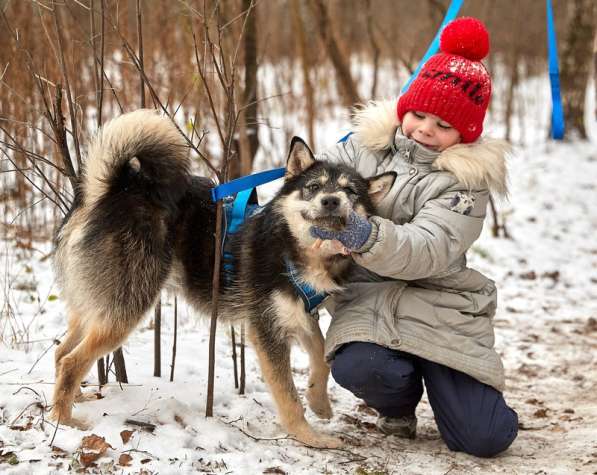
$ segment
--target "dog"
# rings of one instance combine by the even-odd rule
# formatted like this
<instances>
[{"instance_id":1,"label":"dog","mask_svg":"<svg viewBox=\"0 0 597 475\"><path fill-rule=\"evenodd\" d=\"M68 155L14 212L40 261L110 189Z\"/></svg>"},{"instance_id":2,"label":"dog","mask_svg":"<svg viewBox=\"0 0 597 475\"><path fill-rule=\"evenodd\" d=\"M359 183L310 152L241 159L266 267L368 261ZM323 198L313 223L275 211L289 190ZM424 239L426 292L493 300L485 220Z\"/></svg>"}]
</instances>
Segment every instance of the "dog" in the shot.
<instances>
[{"instance_id":1,"label":"dog","mask_svg":"<svg viewBox=\"0 0 597 475\"><path fill-rule=\"evenodd\" d=\"M186 143L171 121L148 109L125 114L107 123L92 140L78 193L56 236L54 265L68 315L68 332L55 351L56 379L51 420L84 429L84 423L72 417L72 407L80 392L80 382L98 358L120 346L156 302L162 288L170 285L201 313L211 313L212 277L215 255L216 204L211 201L212 180L190 174L190 160ZM350 167L318 161L303 140L295 138L290 145L283 185L272 200L249 218L229 243L234 263L229 283L222 279L218 318L246 319L248 338L256 352L262 373L276 404L281 425L291 436L308 445L319 447L338 447L340 439L316 432L305 419L304 410L293 381L290 360L291 341L297 340L309 355L310 373L306 397L310 408L320 419L333 417L327 393L328 367L324 360L323 337L316 319L307 312L292 280L307 283L318 292L337 292L353 262L351 257L333 248L332 241L316 242L309 232L311 226L340 230L352 210L368 216L393 185L395 173L388 173L366 180ZM289 279L288 262L292 262L294 279Z\"/></svg>"}]
</instances>

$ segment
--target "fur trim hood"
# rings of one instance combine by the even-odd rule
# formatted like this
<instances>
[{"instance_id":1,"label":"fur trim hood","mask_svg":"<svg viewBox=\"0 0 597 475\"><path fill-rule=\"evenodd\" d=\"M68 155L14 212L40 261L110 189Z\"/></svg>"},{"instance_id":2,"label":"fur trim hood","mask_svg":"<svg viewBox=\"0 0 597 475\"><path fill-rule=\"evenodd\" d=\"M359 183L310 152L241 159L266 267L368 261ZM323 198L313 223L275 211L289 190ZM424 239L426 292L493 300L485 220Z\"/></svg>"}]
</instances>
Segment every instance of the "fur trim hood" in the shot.
<instances>
[{"instance_id":1,"label":"fur trim hood","mask_svg":"<svg viewBox=\"0 0 597 475\"><path fill-rule=\"evenodd\" d=\"M470 189L478 189L487 188L491 191L503 195L507 195L508 182L506 160L512 149L508 142L498 139L481 139L469 144L457 144L441 152L433 164L433 169L451 172L456 178L460 182ZM353 119L353 129L356 137L363 146L374 150L390 149L396 129L400 124L397 116L395 99L387 101L371 101L367 105L355 109Z\"/></svg>"}]
</instances>

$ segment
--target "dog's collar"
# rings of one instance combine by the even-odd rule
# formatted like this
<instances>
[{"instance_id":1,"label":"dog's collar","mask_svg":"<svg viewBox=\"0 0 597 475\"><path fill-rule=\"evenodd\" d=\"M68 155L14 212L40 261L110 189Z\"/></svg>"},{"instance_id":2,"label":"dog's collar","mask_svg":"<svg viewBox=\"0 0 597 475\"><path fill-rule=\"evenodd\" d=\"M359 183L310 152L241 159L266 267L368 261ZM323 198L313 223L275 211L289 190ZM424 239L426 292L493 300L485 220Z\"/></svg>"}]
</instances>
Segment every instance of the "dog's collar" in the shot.
<instances>
[{"instance_id":1,"label":"dog's collar","mask_svg":"<svg viewBox=\"0 0 597 475\"><path fill-rule=\"evenodd\" d=\"M300 274L295 265L288 257L285 257L286 272L290 281L303 301L305 311L309 314L314 315L316 312L319 306L329 294L325 292L318 292L308 283L301 278Z\"/></svg>"}]
</instances>

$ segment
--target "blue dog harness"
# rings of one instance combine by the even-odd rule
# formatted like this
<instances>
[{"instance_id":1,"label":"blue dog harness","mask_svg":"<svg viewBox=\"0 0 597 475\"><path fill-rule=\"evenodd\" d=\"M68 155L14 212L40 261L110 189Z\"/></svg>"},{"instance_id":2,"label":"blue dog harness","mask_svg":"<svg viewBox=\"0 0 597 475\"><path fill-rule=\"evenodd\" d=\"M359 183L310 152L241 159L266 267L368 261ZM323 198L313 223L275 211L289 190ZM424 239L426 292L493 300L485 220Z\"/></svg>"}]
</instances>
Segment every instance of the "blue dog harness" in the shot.
<instances>
[{"instance_id":1,"label":"blue dog harness","mask_svg":"<svg viewBox=\"0 0 597 475\"><path fill-rule=\"evenodd\" d=\"M318 292L308 283L301 279L301 277L293 262L289 259L285 257L286 270L289 279L297 291L303 302L305 311L310 314L315 314L320 304L324 301L328 294L324 292Z\"/></svg>"},{"instance_id":2,"label":"blue dog harness","mask_svg":"<svg viewBox=\"0 0 597 475\"><path fill-rule=\"evenodd\" d=\"M225 283L229 285L232 281L235 262L230 248L231 236L237 233L244 221L262 209L257 203L255 186L280 177L279 169L236 179L211 190L213 200L223 199L224 217L224 227L222 247L223 251L223 261L222 270ZM318 292L309 284L302 279L294 263L285 256L286 274L303 302L305 311L309 314L315 315L318 307L329 294L322 292ZM236 193L235 199L231 197L230 193ZM247 185L251 188L241 189Z\"/></svg>"}]
</instances>

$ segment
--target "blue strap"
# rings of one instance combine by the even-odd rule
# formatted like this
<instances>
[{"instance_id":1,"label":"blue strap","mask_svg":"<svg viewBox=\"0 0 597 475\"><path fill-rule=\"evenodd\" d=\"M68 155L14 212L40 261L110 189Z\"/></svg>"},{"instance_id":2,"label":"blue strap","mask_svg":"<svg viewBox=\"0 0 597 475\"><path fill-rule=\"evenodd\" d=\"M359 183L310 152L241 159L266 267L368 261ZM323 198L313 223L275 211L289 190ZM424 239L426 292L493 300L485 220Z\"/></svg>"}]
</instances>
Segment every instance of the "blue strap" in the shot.
<instances>
[{"instance_id":1,"label":"blue strap","mask_svg":"<svg viewBox=\"0 0 597 475\"><path fill-rule=\"evenodd\" d=\"M279 178L283 177L285 173L285 168L282 167L241 177L215 187L211 190L212 200L215 202L225 197L234 195L244 190L251 189Z\"/></svg>"},{"instance_id":2,"label":"blue strap","mask_svg":"<svg viewBox=\"0 0 597 475\"><path fill-rule=\"evenodd\" d=\"M258 204L249 204L254 188L245 190L241 191L236 195L234 201L226 200L224 204L222 243L223 258L222 271L225 283L228 285L232 284L235 265L234 257L230 248L230 237L237 232L246 219L259 209Z\"/></svg>"},{"instance_id":3,"label":"blue strap","mask_svg":"<svg viewBox=\"0 0 597 475\"><path fill-rule=\"evenodd\" d=\"M345 143L354 132L351 131L340 139L337 143Z\"/></svg>"},{"instance_id":4,"label":"blue strap","mask_svg":"<svg viewBox=\"0 0 597 475\"><path fill-rule=\"evenodd\" d=\"M551 87L552 103L551 131L553 139L563 139L565 128L560 89L559 73L556 36L554 25L553 13L551 0L546 0L547 15L548 43L549 69L549 74Z\"/></svg>"},{"instance_id":5,"label":"blue strap","mask_svg":"<svg viewBox=\"0 0 597 475\"><path fill-rule=\"evenodd\" d=\"M294 263L289 259L285 257L286 269L290 281L301 298L303 302L306 313L312 314L328 295L328 294L324 292L318 293L312 286L301 279Z\"/></svg>"},{"instance_id":6,"label":"blue strap","mask_svg":"<svg viewBox=\"0 0 597 475\"><path fill-rule=\"evenodd\" d=\"M402 94L404 94L408 89L413 80L417 77L421 69L428 59L437 52L439 48L441 32L446 24L455 18L462 5L464 0L452 0L452 1L440 26L430 46L414 72L402 89Z\"/></svg>"},{"instance_id":7,"label":"blue strap","mask_svg":"<svg viewBox=\"0 0 597 475\"><path fill-rule=\"evenodd\" d=\"M238 229L242 224L245 220L247 204L252 193L254 188L251 188L238 192L232 206L231 217L230 221L228 225L227 233L231 234L236 233Z\"/></svg>"}]
</instances>

